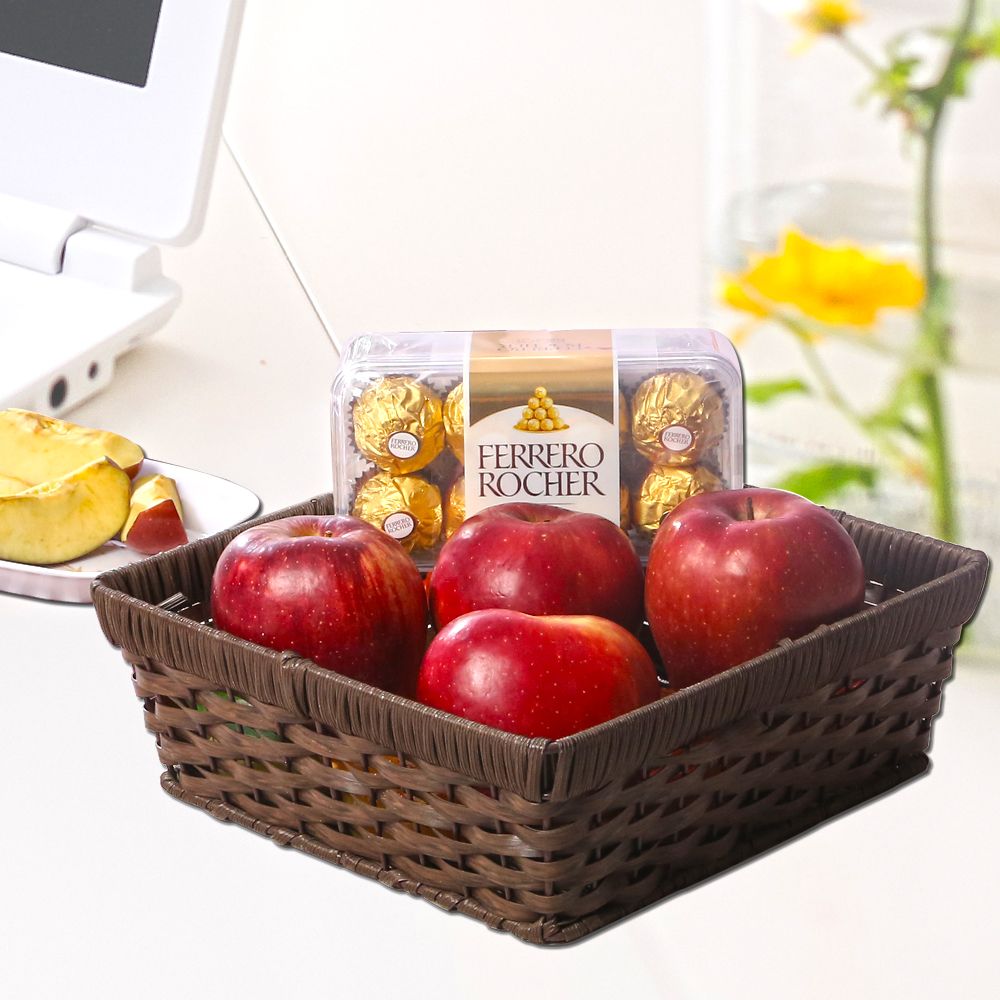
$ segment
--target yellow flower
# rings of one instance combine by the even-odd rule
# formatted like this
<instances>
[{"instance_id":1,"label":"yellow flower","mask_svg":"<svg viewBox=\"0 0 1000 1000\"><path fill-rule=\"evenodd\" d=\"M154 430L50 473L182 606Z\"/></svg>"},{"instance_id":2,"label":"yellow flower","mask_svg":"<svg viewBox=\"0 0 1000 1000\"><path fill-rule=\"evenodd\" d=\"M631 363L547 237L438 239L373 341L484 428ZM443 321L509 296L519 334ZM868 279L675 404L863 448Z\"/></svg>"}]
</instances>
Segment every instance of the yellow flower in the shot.
<instances>
[{"instance_id":1,"label":"yellow flower","mask_svg":"<svg viewBox=\"0 0 1000 1000\"><path fill-rule=\"evenodd\" d=\"M810 239L795 230L788 230L776 254L753 254L747 269L741 274L725 276L720 296L727 305L758 317L767 316L779 306L792 306L806 317L826 324L866 327L874 323L880 310L887 308L917 308L924 298L925 286L922 277L904 261L886 261L876 252L848 243L824 244Z\"/></svg>"},{"instance_id":2,"label":"yellow flower","mask_svg":"<svg viewBox=\"0 0 1000 1000\"><path fill-rule=\"evenodd\" d=\"M792 22L801 29L811 38L819 35L828 34L834 35L842 33L848 26L863 20L863 14L858 8L855 0L812 0L791 17Z\"/></svg>"}]
</instances>

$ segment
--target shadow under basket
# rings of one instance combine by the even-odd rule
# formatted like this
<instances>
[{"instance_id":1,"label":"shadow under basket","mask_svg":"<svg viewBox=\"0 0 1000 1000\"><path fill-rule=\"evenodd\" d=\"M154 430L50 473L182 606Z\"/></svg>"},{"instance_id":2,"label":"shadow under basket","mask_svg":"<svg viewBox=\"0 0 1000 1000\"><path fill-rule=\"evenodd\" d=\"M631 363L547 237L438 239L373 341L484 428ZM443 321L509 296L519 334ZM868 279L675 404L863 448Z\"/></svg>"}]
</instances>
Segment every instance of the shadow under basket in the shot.
<instances>
[{"instance_id":1,"label":"shadow under basket","mask_svg":"<svg viewBox=\"0 0 1000 1000\"><path fill-rule=\"evenodd\" d=\"M559 741L518 737L448 715L317 667L294 654L275 652L215 630L206 614L212 572L221 550L245 525L101 576L94 585L94 603L105 634L132 667L135 688L165 769L160 783L174 797L262 835L537 944L568 943L763 851L926 770L932 723L953 664L952 649L981 600L989 567L985 554L837 513L860 550L869 580L868 606L860 613L611 722ZM326 495L250 523L303 513L333 513L333 498Z\"/></svg>"}]
</instances>

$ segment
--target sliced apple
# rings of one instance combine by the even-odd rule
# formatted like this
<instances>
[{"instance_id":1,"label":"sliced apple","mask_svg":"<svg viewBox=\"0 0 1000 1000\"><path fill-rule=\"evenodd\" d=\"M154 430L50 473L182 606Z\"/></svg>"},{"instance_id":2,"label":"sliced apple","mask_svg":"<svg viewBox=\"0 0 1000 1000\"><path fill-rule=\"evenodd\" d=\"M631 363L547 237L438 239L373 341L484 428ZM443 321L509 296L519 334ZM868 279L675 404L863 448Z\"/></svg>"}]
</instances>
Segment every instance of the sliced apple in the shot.
<instances>
[{"instance_id":1,"label":"sliced apple","mask_svg":"<svg viewBox=\"0 0 1000 1000\"><path fill-rule=\"evenodd\" d=\"M128 516L120 536L122 541L130 547L145 554L154 554L185 544L188 539L183 523L183 513L175 482L171 478L157 474L138 479L133 487Z\"/></svg>"},{"instance_id":2,"label":"sliced apple","mask_svg":"<svg viewBox=\"0 0 1000 1000\"><path fill-rule=\"evenodd\" d=\"M132 441L112 432L92 429L30 411L13 409L0 410L0 474L34 484L61 479L80 467L103 457L108 457L131 477L138 473L144 459L143 450Z\"/></svg>"},{"instance_id":3,"label":"sliced apple","mask_svg":"<svg viewBox=\"0 0 1000 1000\"><path fill-rule=\"evenodd\" d=\"M24 480L18 478L0 474L0 496L8 495L18 493L30 487L32 484Z\"/></svg>"},{"instance_id":4,"label":"sliced apple","mask_svg":"<svg viewBox=\"0 0 1000 1000\"><path fill-rule=\"evenodd\" d=\"M48 481L13 495L0 496L0 559L43 565L59 563L85 555L116 535L128 516L130 481L126 473L110 460L103 457L77 468L62 478Z\"/></svg>"}]
</instances>

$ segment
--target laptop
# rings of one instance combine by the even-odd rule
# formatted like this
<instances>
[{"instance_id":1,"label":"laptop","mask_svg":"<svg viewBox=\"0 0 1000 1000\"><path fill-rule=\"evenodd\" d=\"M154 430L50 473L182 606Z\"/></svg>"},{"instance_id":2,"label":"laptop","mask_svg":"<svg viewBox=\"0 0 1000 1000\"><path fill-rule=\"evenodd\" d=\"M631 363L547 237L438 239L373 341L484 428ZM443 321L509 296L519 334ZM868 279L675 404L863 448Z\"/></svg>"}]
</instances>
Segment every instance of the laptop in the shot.
<instances>
[{"instance_id":1,"label":"laptop","mask_svg":"<svg viewBox=\"0 0 1000 1000\"><path fill-rule=\"evenodd\" d=\"M180 287L162 273L159 244L181 245L193 239L202 225L245 0L0 0L0 137L0 407L16 406L57 415L83 402L111 382L116 358L165 323L180 302Z\"/></svg>"}]
</instances>

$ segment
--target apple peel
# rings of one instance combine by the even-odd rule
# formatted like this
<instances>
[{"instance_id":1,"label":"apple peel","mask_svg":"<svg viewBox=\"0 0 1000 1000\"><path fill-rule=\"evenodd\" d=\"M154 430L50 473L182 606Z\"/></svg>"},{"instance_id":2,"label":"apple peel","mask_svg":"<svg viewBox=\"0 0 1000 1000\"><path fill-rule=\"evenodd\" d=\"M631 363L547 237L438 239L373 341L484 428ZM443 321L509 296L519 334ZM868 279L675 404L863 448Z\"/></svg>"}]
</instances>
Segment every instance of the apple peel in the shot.
<instances>
[{"instance_id":1,"label":"apple peel","mask_svg":"<svg viewBox=\"0 0 1000 1000\"><path fill-rule=\"evenodd\" d=\"M175 481L166 476L155 474L138 479L133 487L128 515L120 534L121 541L134 550L146 554L154 554L174 548L187 543L188 539L183 522L183 511Z\"/></svg>"}]
</instances>

